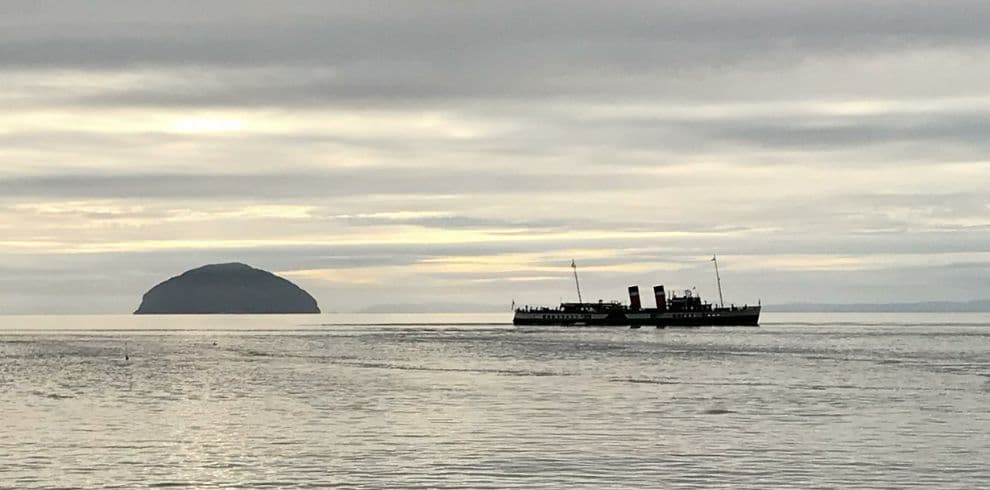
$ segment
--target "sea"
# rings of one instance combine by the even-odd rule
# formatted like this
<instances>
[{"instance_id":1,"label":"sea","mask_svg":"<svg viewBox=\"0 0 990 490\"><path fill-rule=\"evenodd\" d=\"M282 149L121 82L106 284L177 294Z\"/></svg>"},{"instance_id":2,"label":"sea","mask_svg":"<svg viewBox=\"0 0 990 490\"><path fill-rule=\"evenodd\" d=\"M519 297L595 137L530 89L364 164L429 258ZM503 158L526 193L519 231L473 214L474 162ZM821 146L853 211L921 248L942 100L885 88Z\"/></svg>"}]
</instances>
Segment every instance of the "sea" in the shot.
<instances>
[{"instance_id":1,"label":"sea","mask_svg":"<svg viewBox=\"0 0 990 490\"><path fill-rule=\"evenodd\" d=\"M0 488L395 488L399 489L570 488L990 488L990 314L764 314L761 327L659 329L512 327L510 314L234 316L0 316Z\"/></svg>"}]
</instances>

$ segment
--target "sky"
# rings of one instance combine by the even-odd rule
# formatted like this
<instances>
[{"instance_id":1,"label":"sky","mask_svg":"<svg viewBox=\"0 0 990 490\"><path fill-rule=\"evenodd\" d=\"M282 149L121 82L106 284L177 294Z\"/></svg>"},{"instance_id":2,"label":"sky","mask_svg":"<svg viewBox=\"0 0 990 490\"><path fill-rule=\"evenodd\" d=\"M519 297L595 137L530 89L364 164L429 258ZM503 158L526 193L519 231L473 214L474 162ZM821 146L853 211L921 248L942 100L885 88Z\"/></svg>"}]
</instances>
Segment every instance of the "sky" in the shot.
<instances>
[{"instance_id":1,"label":"sky","mask_svg":"<svg viewBox=\"0 0 990 490\"><path fill-rule=\"evenodd\" d=\"M990 299L990 30L990 2L764 0L732 1L259 1L0 1L0 313L129 313L152 285L201 264L238 261L278 273L311 292L325 311L352 311L383 304L505 305L576 300L569 263L577 261L585 299L624 299L626 285L693 288L705 298L717 297L710 256L717 251L726 303L878 302Z\"/></svg>"}]
</instances>

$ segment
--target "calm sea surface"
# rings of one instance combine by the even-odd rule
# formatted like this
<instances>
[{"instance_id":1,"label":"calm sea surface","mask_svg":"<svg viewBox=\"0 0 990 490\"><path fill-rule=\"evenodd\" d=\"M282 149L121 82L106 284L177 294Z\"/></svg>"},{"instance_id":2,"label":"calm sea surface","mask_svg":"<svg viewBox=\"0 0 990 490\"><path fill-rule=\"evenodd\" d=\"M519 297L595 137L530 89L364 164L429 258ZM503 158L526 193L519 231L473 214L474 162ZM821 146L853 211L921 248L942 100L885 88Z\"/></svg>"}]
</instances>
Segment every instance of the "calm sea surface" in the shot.
<instances>
[{"instance_id":1,"label":"calm sea surface","mask_svg":"<svg viewBox=\"0 0 990 490\"><path fill-rule=\"evenodd\" d=\"M276 488L672 488L990 488L990 314L766 314L761 328L640 329L612 328L513 328L507 315L349 315L236 317L0 316L0 488L148 488L171 487Z\"/></svg>"}]
</instances>

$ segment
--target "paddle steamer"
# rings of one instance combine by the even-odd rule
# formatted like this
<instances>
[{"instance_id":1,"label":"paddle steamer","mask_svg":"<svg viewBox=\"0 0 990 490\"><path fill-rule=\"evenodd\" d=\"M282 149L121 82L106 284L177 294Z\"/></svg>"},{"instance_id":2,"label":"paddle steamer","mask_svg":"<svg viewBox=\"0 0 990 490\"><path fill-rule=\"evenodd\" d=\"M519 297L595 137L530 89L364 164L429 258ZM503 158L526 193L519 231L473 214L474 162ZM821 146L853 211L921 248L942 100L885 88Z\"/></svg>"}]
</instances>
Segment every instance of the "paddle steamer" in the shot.
<instances>
[{"instance_id":1,"label":"paddle steamer","mask_svg":"<svg viewBox=\"0 0 990 490\"><path fill-rule=\"evenodd\" d=\"M572 261L579 302L575 303L562 302L558 307L539 306L535 307L526 306L515 309L513 321L515 325L586 326L629 326L633 327L652 326L663 328L670 326L758 326L761 305L725 306L723 302L717 258L712 256L720 300L718 305L705 302L691 290L685 290L681 296L674 294L668 295L663 285L654 286L655 308L644 308L641 301L638 286L629 286L629 305L618 302L583 302L581 295L576 263Z\"/></svg>"}]
</instances>

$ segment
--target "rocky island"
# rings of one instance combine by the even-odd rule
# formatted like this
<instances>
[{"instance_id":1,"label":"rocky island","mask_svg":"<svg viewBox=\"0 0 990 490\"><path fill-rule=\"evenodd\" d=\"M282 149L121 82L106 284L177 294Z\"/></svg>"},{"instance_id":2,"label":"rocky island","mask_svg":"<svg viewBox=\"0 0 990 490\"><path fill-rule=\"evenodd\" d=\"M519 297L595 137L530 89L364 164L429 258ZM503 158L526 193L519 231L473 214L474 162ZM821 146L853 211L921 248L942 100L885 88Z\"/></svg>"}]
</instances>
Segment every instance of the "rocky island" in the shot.
<instances>
[{"instance_id":1,"label":"rocky island","mask_svg":"<svg viewBox=\"0 0 990 490\"><path fill-rule=\"evenodd\" d=\"M288 314L321 313L316 300L307 292L291 282L274 274L240 263L225 263L208 265L194 269L160 283L144 294L142 302L134 314Z\"/></svg>"}]
</instances>

